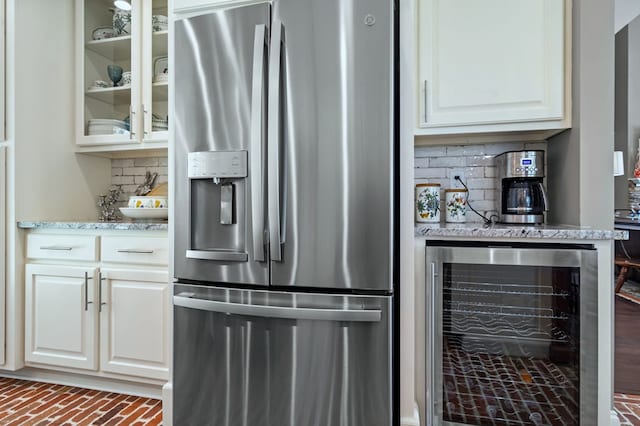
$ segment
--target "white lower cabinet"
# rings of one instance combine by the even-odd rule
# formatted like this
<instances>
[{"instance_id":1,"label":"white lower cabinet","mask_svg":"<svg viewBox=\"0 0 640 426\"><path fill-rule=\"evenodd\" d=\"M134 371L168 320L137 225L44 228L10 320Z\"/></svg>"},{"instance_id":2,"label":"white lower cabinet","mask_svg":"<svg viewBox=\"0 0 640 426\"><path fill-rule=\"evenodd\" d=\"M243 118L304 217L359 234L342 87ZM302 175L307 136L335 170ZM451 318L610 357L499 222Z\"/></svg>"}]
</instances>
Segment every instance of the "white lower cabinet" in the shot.
<instances>
[{"instance_id":1,"label":"white lower cabinet","mask_svg":"<svg viewBox=\"0 0 640 426\"><path fill-rule=\"evenodd\" d=\"M166 238L139 236L91 236L96 241L91 247L100 247L92 261L82 266L74 256L74 250L67 248L78 246L78 235L66 235L30 234L27 239L27 253L32 253L25 270L25 361L30 367L76 369L86 373L133 381L140 380L168 380L171 354L170 328L171 310L170 287L167 268ZM32 243L51 249L39 251L31 247Z\"/></svg>"},{"instance_id":2,"label":"white lower cabinet","mask_svg":"<svg viewBox=\"0 0 640 426\"><path fill-rule=\"evenodd\" d=\"M103 268L101 272L100 341L100 367L102 371L160 379L168 379L169 363L169 331L170 310L166 308L170 303L170 291L167 272Z\"/></svg>"},{"instance_id":3,"label":"white lower cabinet","mask_svg":"<svg viewBox=\"0 0 640 426\"><path fill-rule=\"evenodd\" d=\"M91 370L97 370L97 330L98 321L95 312L95 287L94 283L97 273L97 268L27 264L26 269L25 314L25 360L30 362Z\"/></svg>"}]
</instances>

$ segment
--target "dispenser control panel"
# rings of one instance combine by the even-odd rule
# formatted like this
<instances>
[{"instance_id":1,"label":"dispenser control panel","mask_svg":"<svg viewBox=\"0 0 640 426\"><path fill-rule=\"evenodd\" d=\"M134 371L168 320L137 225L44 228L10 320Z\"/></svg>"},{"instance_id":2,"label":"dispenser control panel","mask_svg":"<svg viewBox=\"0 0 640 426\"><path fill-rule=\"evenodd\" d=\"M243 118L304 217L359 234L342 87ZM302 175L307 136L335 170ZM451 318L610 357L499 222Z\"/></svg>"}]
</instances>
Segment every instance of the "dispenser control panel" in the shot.
<instances>
[{"instance_id":1,"label":"dispenser control panel","mask_svg":"<svg viewBox=\"0 0 640 426\"><path fill-rule=\"evenodd\" d=\"M247 151L214 151L194 152L188 153L188 178L193 179L218 178L243 178L247 176Z\"/></svg>"},{"instance_id":2,"label":"dispenser control panel","mask_svg":"<svg viewBox=\"0 0 640 426\"><path fill-rule=\"evenodd\" d=\"M535 160L532 158L520 158L520 162L519 167L516 168L516 172L521 173L521 172L528 173L534 173L538 172L538 168L536 167Z\"/></svg>"}]
</instances>

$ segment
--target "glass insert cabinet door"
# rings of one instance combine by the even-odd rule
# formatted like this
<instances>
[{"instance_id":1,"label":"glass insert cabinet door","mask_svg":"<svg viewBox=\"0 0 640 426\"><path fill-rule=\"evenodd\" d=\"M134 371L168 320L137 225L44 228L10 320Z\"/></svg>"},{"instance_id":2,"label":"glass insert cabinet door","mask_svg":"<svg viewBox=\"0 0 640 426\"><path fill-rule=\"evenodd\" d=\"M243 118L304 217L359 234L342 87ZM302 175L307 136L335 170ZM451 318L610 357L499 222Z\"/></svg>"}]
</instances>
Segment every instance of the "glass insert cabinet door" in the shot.
<instances>
[{"instance_id":1,"label":"glass insert cabinet door","mask_svg":"<svg viewBox=\"0 0 640 426\"><path fill-rule=\"evenodd\" d=\"M543 248L519 247L431 247L427 248L427 386L426 390L427 412L434 425L580 425L581 419L596 418L597 402L596 384L597 364L597 278L595 250L565 246Z\"/></svg>"},{"instance_id":2,"label":"glass insert cabinet door","mask_svg":"<svg viewBox=\"0 0 640 426\"><path fill-rule=\"evenodd\" d=\"M102 145L166 141L168 136L168 11L167 0L129 0L130 11L115 7L113 0L76 0L76 19L79 30L78 43L78 68L79 82L77 106L78 125L77 140L78 145Z\"/></svg>"}]
</instances>

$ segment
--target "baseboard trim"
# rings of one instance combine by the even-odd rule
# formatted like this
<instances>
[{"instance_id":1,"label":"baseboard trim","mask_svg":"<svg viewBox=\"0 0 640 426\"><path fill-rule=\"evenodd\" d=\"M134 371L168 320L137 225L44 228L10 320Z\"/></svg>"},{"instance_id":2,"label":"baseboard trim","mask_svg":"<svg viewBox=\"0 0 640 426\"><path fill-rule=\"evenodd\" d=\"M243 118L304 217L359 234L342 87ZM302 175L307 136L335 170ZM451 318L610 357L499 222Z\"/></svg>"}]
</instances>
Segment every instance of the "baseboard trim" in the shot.
<instances>
[{"instance_id":1,"label":"baseboard trim","mask_svg":"<svg viewBox=\"0 0 640 426\"><path fill-rule=\"evenodd\" d=\"M610 419L611 417L610 424L612 426L620 426L620 420L615 410L611 410Z\"/></svg>"},{"instance_id":2,"label":"baseboard trim","mask_svg":"<svg viewBox=\"0 0 640 426\"><path fill-rule=\"evenodd\" d=\"M120 393L143 397L158 399L162 399L162 386L122 381L101 377L59 372L27 367L17 371L8 371L4 370L0 371L0 376L4 377L34 381L78 387L110 392Z\"/></svg>"}]
</instances>

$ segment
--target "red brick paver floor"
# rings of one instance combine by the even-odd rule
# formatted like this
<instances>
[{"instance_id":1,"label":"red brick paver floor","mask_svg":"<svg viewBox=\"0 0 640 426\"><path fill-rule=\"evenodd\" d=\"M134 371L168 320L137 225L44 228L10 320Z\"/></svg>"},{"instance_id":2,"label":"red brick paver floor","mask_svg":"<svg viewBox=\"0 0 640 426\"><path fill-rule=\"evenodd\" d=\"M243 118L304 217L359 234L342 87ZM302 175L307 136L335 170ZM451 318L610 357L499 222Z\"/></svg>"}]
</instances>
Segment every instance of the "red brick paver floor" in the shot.
<instances>
[{"instance_id":1,"label":"red brick paver floor","mask_svg":"<svg viewBox=\"0 0 640 426\"><path fill-rule=\"evenodd\" d=\"M156 426L162 424L162 408L160 400L101 391L0 377L0 425L15 426L71 426L100 425L111 426L115 425Z\"/></svg>"},{"instance_id":2,"label":"red brick paver floor","mask_svg":"<svg viewBox=\"0 0 640 426\"><path fill-rule=\"evenodd\" d=\"M631 395L616 393L615 395L614 402L615 408L617 412L622 426L640 426L640 395Z\"/></svg>"}]
</instances>

